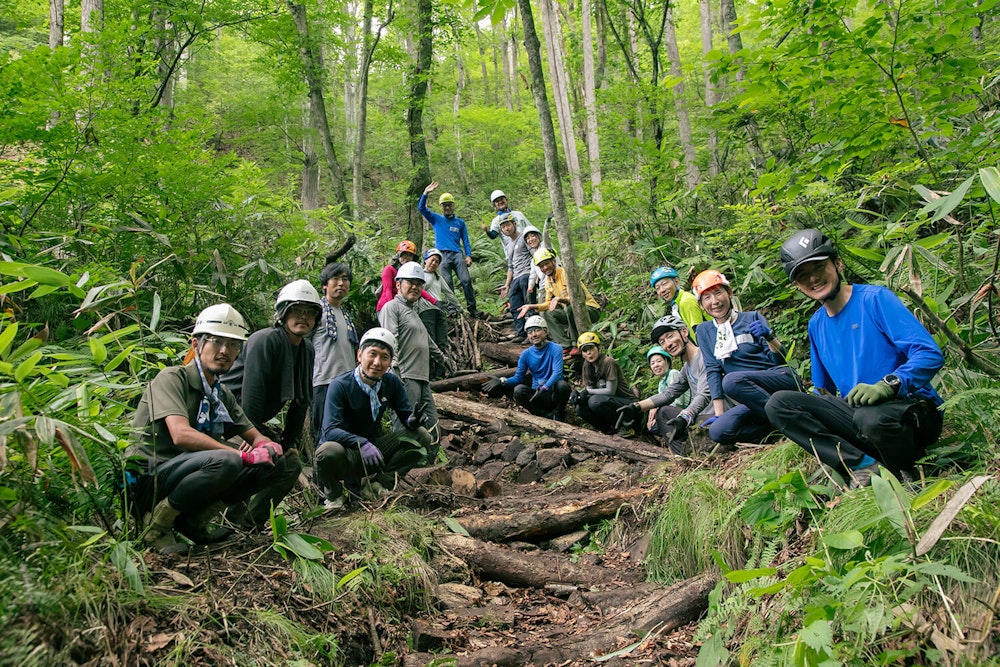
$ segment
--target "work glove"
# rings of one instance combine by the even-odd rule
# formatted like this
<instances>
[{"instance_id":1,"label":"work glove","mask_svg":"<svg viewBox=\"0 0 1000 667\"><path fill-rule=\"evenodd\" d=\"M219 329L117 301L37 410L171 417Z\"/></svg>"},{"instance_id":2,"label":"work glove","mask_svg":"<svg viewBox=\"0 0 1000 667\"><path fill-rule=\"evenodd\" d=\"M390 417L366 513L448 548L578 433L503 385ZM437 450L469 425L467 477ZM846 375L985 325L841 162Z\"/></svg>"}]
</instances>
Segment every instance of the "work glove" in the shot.
<instances>
[{"instance_id":1,"label":"work glove","mask_svg":"<svg viewBox=\"0 0 1000 667\"><path fill-rule=\"evenodd\" d=\"M678 416L666 423L667 431L667 435L671 431L673 432L673 436L667 439L671 440L686 439L689 424L688 420L682 415L678 415Z\"/></svg>"},{"instance_id":2,"label":"work glove","mask_svg":"<svg viewBox=\"0 0 1000 667\"><path fill-rule=\"evenodd\" d=\"M485 382L482 386L482 391L488 394L492 392L501 386L504 382L499 378L494 378Z\"/></svg>"},{"instance_id":3,"label":"work glove","mask_svg":"<svg viewBox=\"0 0 1000 667\"><path fill-rule=\"evenodd\" d=\"M718 419L718 416L713 415L707 419L701 424L702 428L707 428Z\"/></svg>"},{"instance_id":4,"label":"work glove","mask_svg":"<svg viewBox=\"0 0 1000 667\"><path fill-rule=\"evenodd\" d=\"M244 451L240 453L244 466L252 466L266 464L271 466L275 465L272 460L271 448L267 447L258 447L248 451Z\"/></svg>"},{"instance_id":5,"label":"work glove","mask_svg":"<svg viewBox=\"0 0 1000 667\"><path fill-rule=\"evenodd\" d=\"M456 363L452 358L445 354L443 364L445 371L448 376L454 376L457 371L457 367Z\"/></svg>"},{"instance_id":6,"label":"work glove","mask_svg":"<svg viewBox=\"0 0 1000 667\"><path fill-rule=\"evenodd\" d=\"M858 383L847 395L846 400L848 404L854 407L876 405L892 398L895 394L895 389L884 382L878 382L873 384Z\"/></svg>"},{"instance_id":7,"label":"work glove","mask_svg":"<svg viewBox=\"0 0 1000 667\"><path fill-rule=\"evenodd\" d=\"M283 455L283 448L279 443L272 441L260 441L254 448L264 448L268 449L272 460Z\"/></svg>"},{"instance_id":8,"label":"work glove","mask_svg":"<svg viewBox=\"0 0 1000 667\"><path fill-rule=\"evenodd\" d=\"M774 337L772 330L761 320L753 320L749 325L749 332L756 338L763 338L768 341L772 340Z\"/></svg>"},{"instance_id":9,"label":"work glove","mask_svg":"<svg viewBox=\"0 0 1000 667\"><path fill-rule=\"evenodd\" d=\"M581 389L577 392L577 396L578 400L581 404L586 404L589 398L589 392L586 387Z\"/></svg>"},{"instance_id":10,"label":"work glove","mask_svg":"<svg viewBox=\"0 0 1000 667\"><path fill-rule=\"evenodd\" d=\"M372 468L381 466L384 460L381 452L375 445L368 441L365 441L360 448L360 453L363 461L366 467L372 467Z\"/></svg>"},{"instance_id":11,"label":"work glove","mask_svg":"<svg viewBox=\"0 0 1000 667\"><path fill-rule=\"evenodd\" d=\"M640 419L643 412L638 403L631 403L622 406L616 410L620 414L619 421L624 422L634 421Z\"/></svg>"},{"instance_id":12,"label":"work glove","mask_svg":"<svg viewBox=\"0 0 1000 667\"><path fill-rule=\"evenodd\" d=\"M426 403L420 403L416 408L413 413L409 416L406 422L406 428L411 431L416 431L425 423L425 416L423 413L426 406Z\"/></svg>"},{"instance_id":13,"label":"work glove","mask_svg":"<svg viewBox=\"0 0 1000 667\"><path fill-rule=\"evenodd\" d=\"M547 391L547 387L541 384L530 399L529 402L533 402L539 398L543 394Z\"/></svg>"}]
</instances>

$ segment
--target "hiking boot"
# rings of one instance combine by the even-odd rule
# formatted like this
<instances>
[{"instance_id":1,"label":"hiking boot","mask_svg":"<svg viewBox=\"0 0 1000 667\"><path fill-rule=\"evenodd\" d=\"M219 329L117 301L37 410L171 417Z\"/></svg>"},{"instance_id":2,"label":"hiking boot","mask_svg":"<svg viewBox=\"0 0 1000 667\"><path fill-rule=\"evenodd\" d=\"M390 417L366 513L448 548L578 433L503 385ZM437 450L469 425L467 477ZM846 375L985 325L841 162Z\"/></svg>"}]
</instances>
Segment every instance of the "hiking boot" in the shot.
<instances>
[{"instance_id":1,"label":"hiking boot","mask_svg":"<svg viewBox=\"0 0 1000 667\"><path fill-rule=\"evenodd\" d=\"M226 507L224 503L219 501L196 513L184 513L175 520L175 529L196 544L203 545L220 543L230 538L235 531L230 527L212 526L211 521L219 516Z\"/></svg>"},{"instance_id":2,"label":"hiking boot","mask_svg":"<svg viewBox=\"0 0 1000 667\"><path fill-rule=\"evenodd\" d=\"M173 532L173 525L180 512L172 507L167 499L163 499L153 509L144 532L141 537L142 542L149 547L163 553L173 550L178 544Z\"/></svg>"},{"instance_id":3,"label":"hiking boot","mask_svg":"<svg viewBox=\"0 0 1000 667\"><path fill-rule=\"evenodd\" d=\"M852 490L865 487L870 486L872 475L879 475L879 463L877 462L868 466L854 470L849 471L850 481L849 479L848 490Z\"/></svg>"},{"instance_id":4,"label":"hiking boot","mask_svg":"<svg viewBox=\"0 0 1000 667\"><path fill-rule=\"evenodd\" d=\"M338 511L344 508L346 503L345 498L341 496L333 499L328 499L324 500L323 505L325 511Z\"/></svg>"}]
</instances>

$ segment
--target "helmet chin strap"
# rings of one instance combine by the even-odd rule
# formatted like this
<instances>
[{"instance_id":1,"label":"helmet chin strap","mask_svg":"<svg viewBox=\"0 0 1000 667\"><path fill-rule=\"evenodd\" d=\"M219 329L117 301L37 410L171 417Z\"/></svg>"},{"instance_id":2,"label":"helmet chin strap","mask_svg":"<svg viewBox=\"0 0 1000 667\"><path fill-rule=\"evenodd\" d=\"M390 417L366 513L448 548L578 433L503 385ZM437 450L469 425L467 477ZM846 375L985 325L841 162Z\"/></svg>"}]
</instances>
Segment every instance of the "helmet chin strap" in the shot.
<instances>
[{"instance_id":1,"label":"helmet chin strap","mask_svg":"<svg viewBox=\"0 0 1000 667\"><path fill-rule=\"evenodd\" d=\"M837 274L837 281L830 295L823 299L818 300L820 304L825 304L835 300L839 294L841 290L843 281L842 276L840 271L838 269Z\"/></svg>"},{"instance_id":2,"label":"helmet chin strap","mask_svg":"<svg viewBox=\"0 0 1000 667\"><path fill-rule=\"evenodd\" d=\"M378 383L378 378L373 377L367 374L363 369L364 368L359 367L359 371L362 377L367 380L371 381L373 383Z\"/></svg>"}]
</instances>

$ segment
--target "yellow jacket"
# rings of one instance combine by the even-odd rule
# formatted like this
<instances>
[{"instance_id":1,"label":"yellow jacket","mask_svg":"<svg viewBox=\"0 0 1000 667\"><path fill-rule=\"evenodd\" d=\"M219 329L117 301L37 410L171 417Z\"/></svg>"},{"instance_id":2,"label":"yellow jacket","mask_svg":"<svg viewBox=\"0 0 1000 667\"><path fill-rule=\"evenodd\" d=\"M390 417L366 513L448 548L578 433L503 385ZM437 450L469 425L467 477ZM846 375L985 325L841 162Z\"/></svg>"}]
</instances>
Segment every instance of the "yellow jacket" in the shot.
<instances>
[{"instance_id":1,"label":"yellow jacket","mask_svg":"<svg viewBox=\"0 0 1000 667\"><path fill-rule=\"evenodd\" d=\"M566 274L563 267L558 266L553 276L547 278L545 285L545 300L537 304L537 310L540 312L546 310L550 302L553 298L557 298L569 300L570 296ZM585 302L587 306L599 309L599 305L590 293L586 286L581 283L585 294Z\"/></svg>"}]
</instances>

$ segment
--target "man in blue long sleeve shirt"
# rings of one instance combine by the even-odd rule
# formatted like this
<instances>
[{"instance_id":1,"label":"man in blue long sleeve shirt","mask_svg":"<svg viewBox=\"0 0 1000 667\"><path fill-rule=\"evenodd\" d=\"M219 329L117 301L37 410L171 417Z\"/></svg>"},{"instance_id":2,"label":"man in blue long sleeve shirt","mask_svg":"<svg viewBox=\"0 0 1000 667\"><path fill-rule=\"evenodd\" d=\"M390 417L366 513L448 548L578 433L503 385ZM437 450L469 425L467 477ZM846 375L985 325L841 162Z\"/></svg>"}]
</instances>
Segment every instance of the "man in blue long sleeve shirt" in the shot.
<instances>
[{"instance_id":1,"label":"man in blue long sleeve shirt","mask_svg":"<svg viewBox=\"0 0 1000 667\"><path fill-rule=\"evenodd\" d=\"M435 247L442 252L443 257L440 267L441 274L450 288L454 289L452 273L457 275L463 290L467 306L471 316L477 317L476 298L469 270L473 260L471 256L472 249L465 221L455 215L455 199L450 193L443 193L439 199L443 214L437 214L427 208L427 196L440 185L435 181L426 186L418 202L418 210L433 228L435 239Z\"/></svg>"},{"instance_id":2,"label":"man in blue long sleeve shirt","mask_svg":"<svg viewBox=\"0 0 1000 667\"><path fill-rule=\"evenodd\" d=\"M571 390L563 375L563 348L547 339L547 325L542 317L537 315L528 318L525 325L528 339L531 345L520 354L516 373L511 378L496 378L483 384L483 391L489 395L498 393L512 386L514 401L536 416L546 416L553 413L555 419L565 422L566 406Z\"/></svg>"},{"instance_id":3,"label":"man in blue long sleeve shirt","mask_svg":"<svg viewBox=\"0 0 1000 667\"><path fill-rule=\"evenodd\" d=\"M945 362L937 343L894 293L882 286L845 284L841 272L843 266L831 241L818 230L809 229L793 234L782 247L781 260L789 277L799 290L822 305L808 323L814 387L823 395L778 391L766 404L766 411L773 424L794 441L828 465L849 474L852 487L868 485L881 464L895 474L909 471L915 462L940 435L942 424L941 399L929 383Z\"/></svg>"}]
</instances>

